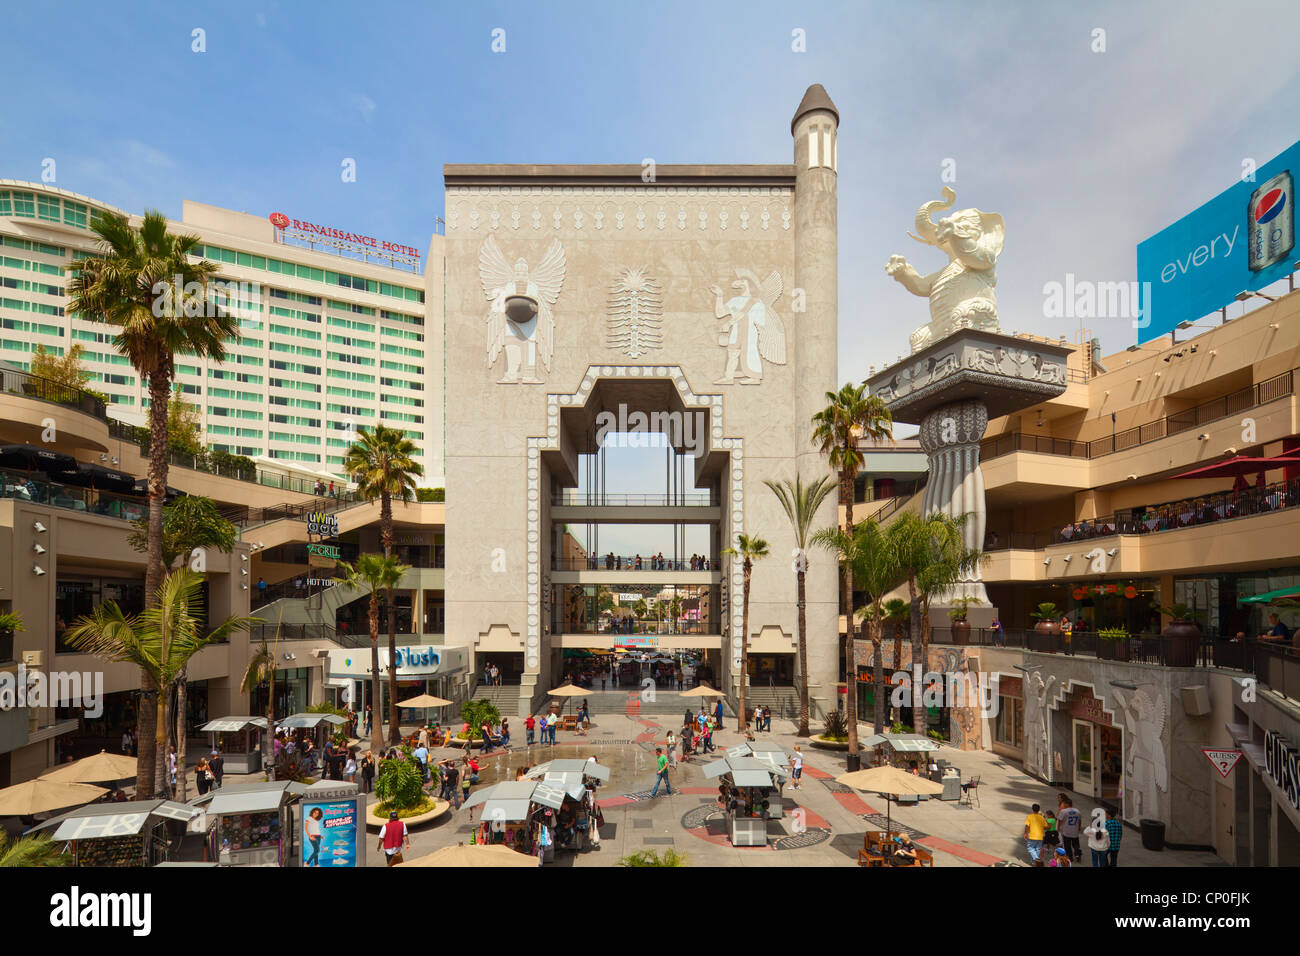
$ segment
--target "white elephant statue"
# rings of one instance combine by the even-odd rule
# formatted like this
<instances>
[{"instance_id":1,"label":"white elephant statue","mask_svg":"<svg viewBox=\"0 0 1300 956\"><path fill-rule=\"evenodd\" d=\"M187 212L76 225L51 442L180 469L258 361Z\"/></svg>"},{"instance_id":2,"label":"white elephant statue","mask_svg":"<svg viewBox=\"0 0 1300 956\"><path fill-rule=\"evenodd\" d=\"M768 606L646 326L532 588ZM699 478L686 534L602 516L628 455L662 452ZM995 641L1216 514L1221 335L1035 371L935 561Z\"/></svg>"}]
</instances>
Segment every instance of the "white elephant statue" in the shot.
<instances>
[{"instance_id":1,"label":"white elephant statue","mask_svg":"<svg viewBox=\"0 0 1300 956\"><path fill-rule=\"evenodd\" d=\"M949 256L949 263L937 272L922 277L902 255L892 255L885 271L912 293L930 298L931 321L910 335L911 347L914 353L960 329L970 328L998 331L995 265L1004 243L1004 222L1001 216L974 209L961 210L936 222L931 218L934 212L951 209L956 193L946 185L943 189L944 199L925 203L918 210L916 217L917 241L937 247Z\"/></svg>"}]
</instances>

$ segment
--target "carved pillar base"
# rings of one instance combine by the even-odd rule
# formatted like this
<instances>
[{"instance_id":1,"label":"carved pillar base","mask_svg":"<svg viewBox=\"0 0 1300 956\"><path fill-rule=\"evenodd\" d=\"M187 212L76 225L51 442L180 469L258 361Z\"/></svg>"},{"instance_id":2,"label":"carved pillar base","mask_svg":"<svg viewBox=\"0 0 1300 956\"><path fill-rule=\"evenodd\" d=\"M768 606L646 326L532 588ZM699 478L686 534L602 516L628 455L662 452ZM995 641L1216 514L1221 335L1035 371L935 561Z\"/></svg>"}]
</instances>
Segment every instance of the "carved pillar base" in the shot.
<instances>
[{"instance_id":1,"label":"carved pillar base","mask_svg":"<svg viewBox=\"0 0 1300 956\"><path fill-rule=\"evenodd\" d=\"M964 399L939 406L926 413L920 425L919 437L929 462L929 480L923 496L922 515L941 513L957 519L966 516L962 538L967 549L977 549L983 546L986 520L985 491L980 465L980 443L988 422L988 412L984 402L978 399ZM989 603L979 568L975 567L957 586L934 602L936 606L950 605L955 598L966 597Z\"/></svg>"}]
</instances>

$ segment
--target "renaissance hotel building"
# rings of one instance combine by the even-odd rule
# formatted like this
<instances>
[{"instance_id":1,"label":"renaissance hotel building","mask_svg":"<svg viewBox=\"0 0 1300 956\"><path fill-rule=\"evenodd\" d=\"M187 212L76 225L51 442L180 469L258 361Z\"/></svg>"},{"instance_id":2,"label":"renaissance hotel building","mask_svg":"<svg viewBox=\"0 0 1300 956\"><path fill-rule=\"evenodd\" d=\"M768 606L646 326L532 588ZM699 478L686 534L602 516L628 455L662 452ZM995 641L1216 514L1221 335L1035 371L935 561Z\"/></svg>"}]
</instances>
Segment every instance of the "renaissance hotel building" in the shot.
<instances>
[{"instance_id":1,"label":"renaissance hotel building","mask_svg":"<svg viewBox=\"0 0 1300 956\"><path fill-rule=\"evenodd\" d=\"M176 380L184 396L198 409L205 440L214 449L311 472L341 475L343 456L357 426L379 421L403 429L419 448L426 474L441 475L441 381L425 372L431 357L426 348L425 309L428 296L420 266L423 250L277 214L257 216L184 200L182 220L169 224L172 233L199 236L201 256L217 266L225 294L213 298L239 317L241 332L222 364L177 355ZM93 253L99 239L87 228L97 212L117 210L93 199L37 183L0 180L0 361L26 368L37 345L58 357L79 343L92 388L109 397L108 416L128 424L145 425L148 387L112 345L115 329L67 312L67 266ZM441 264L440 250L432 250L431 261Z\"/></svg>"}]
</instances>

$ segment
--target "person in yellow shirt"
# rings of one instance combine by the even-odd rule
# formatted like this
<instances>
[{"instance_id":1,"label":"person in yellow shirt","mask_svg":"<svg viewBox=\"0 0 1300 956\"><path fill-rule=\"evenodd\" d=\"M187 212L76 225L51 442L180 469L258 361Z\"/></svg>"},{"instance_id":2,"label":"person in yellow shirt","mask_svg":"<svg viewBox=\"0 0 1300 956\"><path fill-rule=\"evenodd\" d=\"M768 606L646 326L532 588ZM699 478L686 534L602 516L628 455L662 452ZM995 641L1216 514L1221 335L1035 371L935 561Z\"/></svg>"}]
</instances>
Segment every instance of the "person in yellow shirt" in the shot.
<instances>
[{"instance_id":1,"label":"person in yellow shirt","mask_svg":"<svg viewBox=\"0 0 1300 956\"><path fill-rule=\"evenodd\" d=\"M1048 824L1045 818L1040 811L1040 804L1032 804L1031 812L1025 819L1023 836L1032 866L1042 866L1041 855L1044 837L1047 830Z\"/></svg>"}]
</instances>

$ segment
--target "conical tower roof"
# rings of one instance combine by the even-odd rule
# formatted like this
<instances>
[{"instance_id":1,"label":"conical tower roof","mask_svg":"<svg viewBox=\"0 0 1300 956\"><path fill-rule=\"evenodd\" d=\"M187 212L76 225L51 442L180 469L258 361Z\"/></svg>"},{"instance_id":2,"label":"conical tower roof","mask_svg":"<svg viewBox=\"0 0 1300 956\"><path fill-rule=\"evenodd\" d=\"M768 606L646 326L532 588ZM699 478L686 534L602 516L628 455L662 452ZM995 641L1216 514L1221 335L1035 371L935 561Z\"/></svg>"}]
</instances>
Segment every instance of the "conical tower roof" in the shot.
<instances>
[{"instance_id":1,"label":"conical tower roof","mask_svg":"<svg viewBox=\"0 0 1300 956\"><path fill-rule=\"evenodd\" d=\"M791 123L791 135L801 117L810 112L817 110L829 110L835 117L837 125L839 121L838 111L822 84L812 84L806 91L795 113Z\"/></svg>"}]
</instances>

